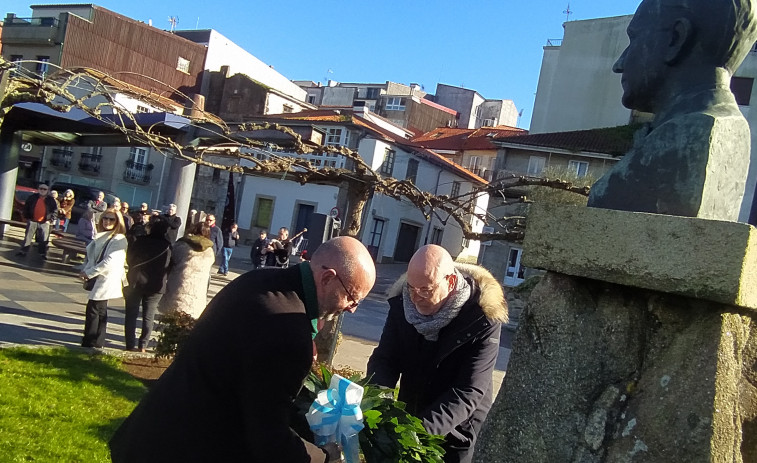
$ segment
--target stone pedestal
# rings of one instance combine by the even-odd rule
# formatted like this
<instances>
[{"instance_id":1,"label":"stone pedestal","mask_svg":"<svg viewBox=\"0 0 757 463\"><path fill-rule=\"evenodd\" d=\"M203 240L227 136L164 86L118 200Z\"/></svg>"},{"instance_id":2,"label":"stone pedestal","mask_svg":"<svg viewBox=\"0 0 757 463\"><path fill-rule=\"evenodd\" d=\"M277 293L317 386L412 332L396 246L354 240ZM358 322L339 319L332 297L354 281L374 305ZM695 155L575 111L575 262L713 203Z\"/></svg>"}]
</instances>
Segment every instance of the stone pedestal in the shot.
<instances>
[{"instance_id":1,"label":"stone pedestal","mask_svg":"<svg viewBox=\"0 0 757 463\"><path fill-rule=\"evenodd\" d=\"M477 445L476 462L757 462L757 329L754 318L757 299L754 227L744 224L567 206L533 205L523 250L526 265L549 270L540 283L535 287L520 320L506 377Z\"/></svg>"}]
</instances>

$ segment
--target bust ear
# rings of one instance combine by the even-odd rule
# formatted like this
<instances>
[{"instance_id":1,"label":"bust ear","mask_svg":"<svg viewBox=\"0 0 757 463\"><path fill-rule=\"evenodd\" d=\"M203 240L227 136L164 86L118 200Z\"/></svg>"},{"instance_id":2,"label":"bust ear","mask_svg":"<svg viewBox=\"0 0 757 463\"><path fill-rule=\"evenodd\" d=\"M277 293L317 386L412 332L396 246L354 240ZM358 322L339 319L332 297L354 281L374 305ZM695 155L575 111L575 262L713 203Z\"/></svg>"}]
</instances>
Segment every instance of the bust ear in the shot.
<instances>
[{"instance_id":1,"label":"bust ear","mask_svg":"<svg viewBox=\"0 0 757 463\"><path fill-rule=\"evenodd\" d=\"M682 59L690 48L690 44L693 40L694 34L693 26L691 22L688 18L682 17L674 20L669 32L669 38L665 55L665 62L670 65L674 65Z\"/></svg>"}]
</instances>

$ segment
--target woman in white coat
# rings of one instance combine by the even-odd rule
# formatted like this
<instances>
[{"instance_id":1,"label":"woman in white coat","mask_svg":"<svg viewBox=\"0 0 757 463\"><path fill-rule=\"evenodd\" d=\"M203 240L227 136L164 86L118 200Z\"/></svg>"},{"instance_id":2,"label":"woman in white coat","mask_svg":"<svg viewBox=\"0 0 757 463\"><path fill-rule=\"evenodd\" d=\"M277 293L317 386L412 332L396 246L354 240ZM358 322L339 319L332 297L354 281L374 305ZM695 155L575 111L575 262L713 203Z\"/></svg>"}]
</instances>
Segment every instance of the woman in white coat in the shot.
<instances>
[{"instance_id":1,"label":"woman in white coat","mask_svg":"<svg viewBox=\"0 0 757 463\"><path fill-rule=\"evenodd\" d=\"M103 347L105 341L107 321L107 308L108 300L122 297L122 283L125 272L127 241L125 235L125 225L121 212L117 209L109 208L100 215L98 226L99 232L86 248L86 259L80 277L85 281L96 278L93 288L89 292L85 313L85 321L84 336L82 342L82 347Z\"/></svg>"}]
</instances>

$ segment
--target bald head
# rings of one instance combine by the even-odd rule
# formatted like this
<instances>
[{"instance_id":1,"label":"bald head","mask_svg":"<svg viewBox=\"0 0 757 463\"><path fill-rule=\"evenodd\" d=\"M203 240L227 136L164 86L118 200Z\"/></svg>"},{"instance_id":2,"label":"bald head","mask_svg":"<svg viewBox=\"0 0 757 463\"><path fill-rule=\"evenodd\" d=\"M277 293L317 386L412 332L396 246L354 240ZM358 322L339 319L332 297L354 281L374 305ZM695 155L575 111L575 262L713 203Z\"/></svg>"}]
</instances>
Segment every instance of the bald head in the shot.
<instances>
[{"instance_id":1,"label":"bald head","mask_svg":"<svg viewBox=\"0 0 757 463\"><path fill-rule=\"evenodd\" d=\"M354 238L345 236L341 236L322 243L313 254L310 263L316 283L316 288L321 316L327 318L345 311L354 312L359 301L366 297L374 285L376 277L375 265L368 251L362 243Z\"/></svg>"},{"instance_id":2,"label":"bald head","mask_svg":"<svg viewBox=\"0 0 757 463\"><path fill-rule=\"evenodd\" d=\"M427 245L420 248L413 256L409 262L407 276L407 285L411 298L420 314L431 315L439 310L456 285L455 265L451 256L443 247L436 245Z\"/></svg>"}]
</instances>

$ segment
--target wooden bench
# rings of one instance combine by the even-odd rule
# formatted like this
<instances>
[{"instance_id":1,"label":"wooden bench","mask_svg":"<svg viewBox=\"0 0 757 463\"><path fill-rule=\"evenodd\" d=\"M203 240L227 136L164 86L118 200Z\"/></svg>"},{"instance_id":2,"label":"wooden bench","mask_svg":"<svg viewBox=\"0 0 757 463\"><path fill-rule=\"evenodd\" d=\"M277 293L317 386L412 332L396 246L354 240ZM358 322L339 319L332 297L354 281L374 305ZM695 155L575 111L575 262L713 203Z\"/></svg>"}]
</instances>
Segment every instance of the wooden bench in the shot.
<instances>
[{"instance_id":1,"label":"wooden bench","mask_svg":"<svg viewBox=\"0 0 757 463\"><path fill-rule=\"evenodd\" d=\"M0 239L3 238L5 230L5 225L15 227L26 229L26 221L22 221L7 219L0 219ZM73 239L75 235L71 233L59 231L54 230L51 224L50 231L50 236L56 236L60 238L66 238Z\"/></svg>"},{"instance_id":2,"label":"wooden bench","mask_svg":"<svg viewBox=\"0 0 757 463\"><path fill-rule=\"evenodd\" d=\"M52 239L51 244L57 248L62 249L63 252L62 263L68 263L72 255L74 256L78 254L86 254L86 243L76 239L63 237L61 238L56 238Z\"/></svg>"},{"instance_id":3,"label":"wooden bench","mask_svg":"<svg viewBox=\"0 0 757 463\"><path fill-rule=\"evenodd\" d=\"M9 226L22 228L26 229L26 222L22 221L15 220L9 219L0 219L0 237L1 239L4 235L6 225Z\"/></svg>"}]
</instances>

